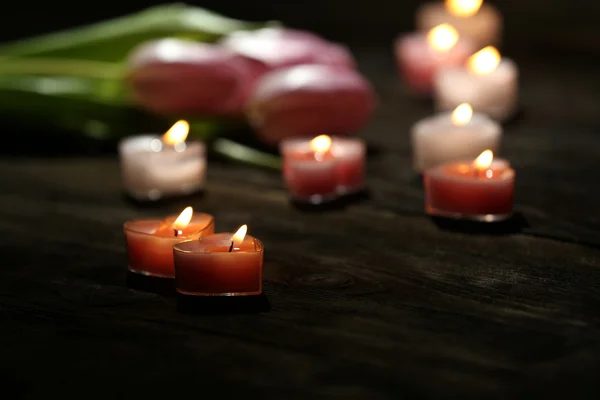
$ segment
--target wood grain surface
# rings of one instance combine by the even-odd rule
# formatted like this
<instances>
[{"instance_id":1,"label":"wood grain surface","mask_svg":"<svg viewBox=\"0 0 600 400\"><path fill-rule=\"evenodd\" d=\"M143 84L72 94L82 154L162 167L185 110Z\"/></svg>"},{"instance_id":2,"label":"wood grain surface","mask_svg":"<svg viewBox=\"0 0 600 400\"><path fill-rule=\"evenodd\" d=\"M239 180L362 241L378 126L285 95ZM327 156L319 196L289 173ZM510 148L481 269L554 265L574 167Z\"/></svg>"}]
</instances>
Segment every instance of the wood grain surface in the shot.
<instances>
[{"instance_id":1,"label":"wood grain surface","mask_svg":"<svg viewBox=\"0 0 600 400\"><path fill-rule=\"evenodd\" d=\"M192 385L191 395L283 399L343 398L388 399L411 398L598 398L600 357L600 186L600 147L596 72L582 67L559 67L522 62L522 115L506 126L502 155L510 160L517 171L516 220L497 231L435 222L423 214L423 191L419 180L412 171L408 131L414 122L432 112L430 103L410 99L400 88L387 53L362 48L361 66L378 88L381 107L364 134L371 148L368 166L370 197L339 209L310 212L291 206L278 173L215 161L210 164L206 194L149 207L135 206L121 196L119 170L115 155L56 157L26 154L0 160L0 380L15 398L46 394L55 386L66 393L81 385L87 398L111 389L113 398L128 392L157 395L166 386L172 395ZM217 231L231 230L244 223L265 245L265 296L251 301L236 299L192 303L128 277L122 225L128 219L176 212L188 205L215 215ZM13 146L34 147L24 132Z\"/></svg>"}]
</instances>

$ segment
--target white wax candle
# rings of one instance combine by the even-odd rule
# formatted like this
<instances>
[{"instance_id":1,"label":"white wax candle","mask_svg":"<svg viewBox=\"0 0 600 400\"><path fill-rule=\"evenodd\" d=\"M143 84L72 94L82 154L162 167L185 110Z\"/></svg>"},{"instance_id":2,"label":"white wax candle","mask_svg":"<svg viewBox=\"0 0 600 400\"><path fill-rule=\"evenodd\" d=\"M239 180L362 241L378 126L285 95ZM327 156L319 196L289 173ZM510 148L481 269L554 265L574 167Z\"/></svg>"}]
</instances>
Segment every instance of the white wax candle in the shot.
<instances>
[{"instance_id":1,"label":"white wax candle","mask_svg":"<svg viewBox=\"0 0 600 400\"><path fill-rule=\"evenodd\" d=\"M461 36L470 39L478 49L488 45L497 45L501 42L502 26L503 23L501 13L494 7L488 4L484 4L472 14L468 11L464 9L460 9L461 6L460 1L447 1L447 5L441 2L425 4L417 13L416 18L417 31L425 32L437 25L444 23L448 23L455 27Z\"/></svg>"},{"instance_id":2,"label":"white wax candle","mask_svg":"<svg viewBox=\"0 0 600 400\"><path fill-rule=\"evenodd\" d=\"M194 141L181 142L173 146L164 143L160 135L141 135L122 140L119 145L119 151L124 189L128 194L139 200L155 200L167 196L188 194L202 189L204 185L206 165L205 152L205 147L202 142Z\"/></svg>"},{"instance_id":3,"label":"white wax candle","mask_svg":"<svg viewBox=\"0 0 600 400\"><path fill-rule=\"evenodd\" d=\"M502 121L512 116L516 110L518 98L518 70L516 64L508 59L502 59L494 70L483 73L475 73L471 67L455 67L442 70L436 76L434 82L434 96L437 110L450 110L462 103L470 103L475 111L484 113L497 120Z\"/></svg>"},{"instance_id":4,"label":"white wax candle","mask_svg":"<svg viewBox=\"0 0 600 400\"><path fill-rule=\"evenodd\" d=\"M415 124L412 130L413 164L415 170L421 172L432 167L458 160L473 159L483 151L487 149L497 152L500 146L502 134L502 129L500 125L485 115L476 113L462 124L458 124L453 117L453 113L447 112L423 119Z\"/></svg>"}]
</instances>

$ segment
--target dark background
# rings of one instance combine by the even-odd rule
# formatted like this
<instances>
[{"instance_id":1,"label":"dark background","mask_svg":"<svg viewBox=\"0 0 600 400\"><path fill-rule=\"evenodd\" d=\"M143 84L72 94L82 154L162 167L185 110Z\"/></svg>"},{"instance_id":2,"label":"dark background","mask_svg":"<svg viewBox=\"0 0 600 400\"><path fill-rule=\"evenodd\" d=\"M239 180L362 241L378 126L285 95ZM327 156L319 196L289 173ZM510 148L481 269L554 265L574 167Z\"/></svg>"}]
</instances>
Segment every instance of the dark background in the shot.
<instances>
[{"instance_id":1,"label":"dark background","mask_svg":"<svg viewBox=\"0 0 600 400\"><path fill-rule=\"evenodd\" d=\"M290 26L317 31L332 39L343 41L376 43L389 45L397 33L414 29L414 12L424 1L408 0L373 0L369 1L327 0L278 1L268 0L211 0L200 2L189 2L235 18L260 21L269 20L279 20ZM597 26L600 15L600 2L592 0L497 0L489 3L495 5L505 17L505 51L539 57L546 57L554 62L561 62L566 56L593 57L600 48L600 37ZM157 4L167 3L158 1L144 2L138 1L93 3L87 4L65 1L57 1L33 6L28 3L15 3L2 13L1 39L8 40L88 23L136 11Z\"/></svg>"}]
</instances>

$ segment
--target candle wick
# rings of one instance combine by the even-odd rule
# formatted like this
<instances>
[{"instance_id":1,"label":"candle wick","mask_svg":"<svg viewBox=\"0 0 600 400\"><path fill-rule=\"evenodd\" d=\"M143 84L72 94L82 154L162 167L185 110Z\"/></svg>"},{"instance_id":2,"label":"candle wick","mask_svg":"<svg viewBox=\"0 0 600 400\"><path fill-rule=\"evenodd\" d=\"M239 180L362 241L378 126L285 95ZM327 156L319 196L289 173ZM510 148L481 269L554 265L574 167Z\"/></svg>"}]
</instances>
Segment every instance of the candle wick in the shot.
<instances>
[{"instance_id":1,"label":"candle wick","mask_svg":"<svg viewBox=\"0 0 600 400\"><path fill-rule=\"evenodd\" d=\"M232 241L230 246L229 248L229 252L232 252L234 245L234 241Z\"/></svg>"},{"instance_id":2,"label":"candle wick","mask_svg":"<svg viewBox=\"0 0 600 400\"><path fill-rule=\"evenodd\" d=\"M174 236L177 237L179 236L180 232L179 230L175 229L174 230Z\"/></svg>"}]
</instances>

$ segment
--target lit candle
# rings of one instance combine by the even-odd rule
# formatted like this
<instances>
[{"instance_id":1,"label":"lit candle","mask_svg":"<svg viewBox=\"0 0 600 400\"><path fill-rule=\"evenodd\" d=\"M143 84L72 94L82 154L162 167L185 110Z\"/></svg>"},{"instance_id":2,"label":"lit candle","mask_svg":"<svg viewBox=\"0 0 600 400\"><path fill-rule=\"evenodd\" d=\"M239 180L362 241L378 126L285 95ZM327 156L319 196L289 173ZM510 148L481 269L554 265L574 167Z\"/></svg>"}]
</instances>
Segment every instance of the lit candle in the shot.
<instances>
[{"instance_id":1,"label":"lit candle","mask_svg":"<svg viewBox=\"0 0 600 400\"><path fill-rule=\"evenodd\" d=\"M204 143L197 141L186 141L189 130L189 124L185 121L178 121L161 137L157 135L142 135L123 139L119 145L119 150L124 190L136 200L156 200L162 197L188 194L200 190L204 186L206 164Z\"/></svg>"},{"instance_id":2,"label":"lit candle","mask_svg":"<svg viewBox=\"0 0 600 400\"><path fill-rule=\"evenodd\" d=\"M502 129L499 124L483 114L477 113L473 114L473 108L465 103L460 105L452 112L441 113L424 119L415 124L412 130L413 164L415 170L419 172L438 165L454 161L474 158L486 149L499 151L502 134Z\"/></svg>"},{"instance_id":3,"label":"lit candle","mask_svg":"<svg viewBox=\"0 0 600 400\"><path fill-rule=\"evenodd\" d=\"M186 295L203 296L237 296L256 295L262 293L262 275L264 246L259 240L246 234L248 226L244 225L235 233L221 233L203 237L198 240L190 240L178 243L173 247L173 251L176 275L176 288L178 292Z\"/></svg>"},{"instance_id":4,"label":"lit candle","mask_svg":"<svg viewBox=\"0 0 600 400\"><path fill-rule=\"evenodd\" d=\"M493 160L493 151L487 150L473 161L460 161L442 165L426 170L424 176L426 210L430 215L454 218L461 218L488 222L504 220L512 215L515 172L506 160Z\"/></svg>"},{"instance_id":5,"label":"lit candle","mask_svg":"<svg viewBox=\"0 0 600 400\"><path fill-rule=\"evenodd\" d=\"M476 50L468 40L461 39L457 31L450 24L442 24L432 28L427 34L416 33L400 36L395 42L395 52L398 68L409 88L417 94L426 95L431 93L433 86L433 80L438 71L442 68L460 65Z\"/></svg>"},{"instance_id":6,"label":"lit candle","mask_svg":"<svg viewBox=\"0 0 600 400\"><path fill-rule=\"evenodd\" d=\"M502 16L496 8L488 4L482 4L484 0L446 0L445 3L439 2L426 4L417 12L416 22L418 31L425 32L442 23L448 23L453 25L462 37L470 39L473 44L479 49L488 45L497 45L500 43L502 31Z\"/></svg>"},{"instance_id":7,"label":"lit candle","mask_svg":"<svg viewBox=\"0 0 600 400\"><path fill-rule=\"evenodd\" d=\"M283 167L283 176L291 196L295 201L316 204L334 200L341 196L362 191L365 186L365 169L366 147L364 142L360 139L335 137L333 139L326 135L321 135L311 140L305 139L290 139L282 141L280 145Z\"/></svg>"},{"instance_id":8,"label":"lit candle","mask_svg":"<svg viewBox=\"0 0 600 400\"><path fill-rule=\"evenodd\" d=\"M179 216L172 215L162 219L144 219L128 221L124 225L124 230L126 241L130 271L144 275L167 278L174 278L175 274L172 248L174 244L187 239L200 237L214 233L214 220L211 215L202 213L194 213L192 207L186 207Z\"/></svg>"},{"instance_id":9,"label":"lit candle","mask_svg":"<svg viewBox=\"0 0 600 400\"><path fill-rule=\"evenodd\" d=\"M445 69L439 72L435 79L435 97L436 105L439 110L450 110L462 103L470 103L475 110L484 113L497 120L502 121L507 119L513 115L517 107L518 89L518 72L516 64L512 61L501 57L497 49L491 46L483 49L471 56L467 61L465 66L456 67Z\"/></svg>"}]
</instances>

